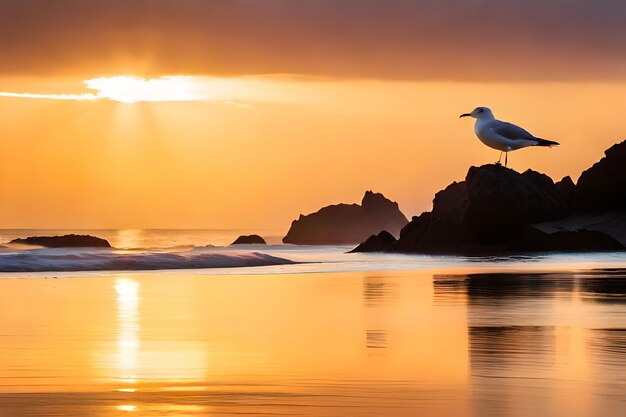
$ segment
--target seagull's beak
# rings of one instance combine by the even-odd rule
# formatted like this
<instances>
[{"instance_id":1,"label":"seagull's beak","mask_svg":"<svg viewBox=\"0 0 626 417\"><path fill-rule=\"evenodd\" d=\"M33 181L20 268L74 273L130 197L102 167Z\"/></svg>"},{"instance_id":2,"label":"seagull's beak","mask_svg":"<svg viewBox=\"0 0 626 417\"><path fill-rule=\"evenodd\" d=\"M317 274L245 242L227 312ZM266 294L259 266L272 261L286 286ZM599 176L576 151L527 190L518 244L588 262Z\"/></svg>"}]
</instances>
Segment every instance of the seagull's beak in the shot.
<instances>
[{"instance_id":1,"label":"seagull's beak","mask_svg":"<svg viewBox=\"0 0 626 417\"><path fill-rule=\"evenodd\" d=\"M471 116L471 114L467 113L463 113L465 114L461 114L459 117L459 118Z\"/></svg>"}]
</instances>

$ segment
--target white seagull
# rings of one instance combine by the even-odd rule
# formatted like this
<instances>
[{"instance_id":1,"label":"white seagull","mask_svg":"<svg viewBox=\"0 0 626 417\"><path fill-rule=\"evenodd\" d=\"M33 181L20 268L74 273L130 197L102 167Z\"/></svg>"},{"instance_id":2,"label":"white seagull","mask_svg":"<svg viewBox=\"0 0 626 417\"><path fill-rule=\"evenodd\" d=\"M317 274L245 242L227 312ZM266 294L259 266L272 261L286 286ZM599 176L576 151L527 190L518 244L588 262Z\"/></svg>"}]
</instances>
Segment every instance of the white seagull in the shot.
<instances>
[{"instance_id":1,"label":"white seagull","mask_svg":"<svg viewBox=\"0 0 626 417\"><path fill-rule=\"evenodd\" d=\"M474 130L478 138L486 145L490 147L501 151L500 157L497 164L501 164L502 151L505 153L505 166L507 165L508 159L508 152L531 146L544 146L549 147L560 146L557 142L536 137L524 129L513 124L495 119L494 115L490 109L486 107L477 107L470 113L461 114L460 117L470 116L476 119Z\"/></svg>"}]
</instances>

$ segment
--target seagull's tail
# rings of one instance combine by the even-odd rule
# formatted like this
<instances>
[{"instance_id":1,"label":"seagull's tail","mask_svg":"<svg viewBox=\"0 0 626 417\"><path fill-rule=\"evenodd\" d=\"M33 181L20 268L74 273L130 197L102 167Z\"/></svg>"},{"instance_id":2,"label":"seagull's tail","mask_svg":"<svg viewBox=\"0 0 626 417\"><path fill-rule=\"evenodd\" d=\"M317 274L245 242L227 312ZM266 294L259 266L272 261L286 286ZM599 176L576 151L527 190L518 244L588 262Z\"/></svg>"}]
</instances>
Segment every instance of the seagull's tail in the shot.
<instances>
[{"instance_id":1,"label":"seagull's tail","mask_svg":"<svg viewBox=\"0 0 626 417\"><path fill-rule=\"evenodd\" d=\"M560 145L560 143L554 141L537 138L536 137L537 144L536 146L555 147Z\"/></svg>"}]
</instances>

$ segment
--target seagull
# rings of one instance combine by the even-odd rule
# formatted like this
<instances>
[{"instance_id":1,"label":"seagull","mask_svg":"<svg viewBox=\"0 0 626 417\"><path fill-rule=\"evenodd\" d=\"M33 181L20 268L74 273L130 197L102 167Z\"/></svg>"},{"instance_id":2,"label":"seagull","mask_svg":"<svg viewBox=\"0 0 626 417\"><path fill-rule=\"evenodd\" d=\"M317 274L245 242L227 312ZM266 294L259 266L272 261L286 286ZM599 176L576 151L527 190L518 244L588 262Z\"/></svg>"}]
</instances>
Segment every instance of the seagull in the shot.
<instances>
[{"instance_id":1,"label":"seagull","mask_svg":"<svg viewBox=\"0 0 626 417\"><path fill-rule=\"evenodd\" d=\"M508 152L531 146L540 146L551 147L560 146L557 142L536 137L524 129L513 124L495 119L492 111L486 107L477 107L470 113L461 114L460 118L469 116L476 119L474 127L475 133L482 143L490 147L501 151L499 159L496 164L501 165L501 161L502 153L505 152L505 166L507 166L508 158Z\"/></svg>"}]
</instances>

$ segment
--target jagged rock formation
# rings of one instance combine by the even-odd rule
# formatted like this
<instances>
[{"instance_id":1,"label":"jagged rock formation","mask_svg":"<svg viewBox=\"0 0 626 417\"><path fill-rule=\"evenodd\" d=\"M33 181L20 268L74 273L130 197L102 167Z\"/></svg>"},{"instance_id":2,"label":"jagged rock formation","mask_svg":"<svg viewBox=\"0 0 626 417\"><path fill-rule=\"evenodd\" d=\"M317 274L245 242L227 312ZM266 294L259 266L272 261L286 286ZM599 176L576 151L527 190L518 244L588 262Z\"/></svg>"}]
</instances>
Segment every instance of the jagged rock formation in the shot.
<instances>
[{"instance_id":1,"label":"jagged rock formation","mask_svg":"<svg viewBox=\"0 0 626 417\"><path fill-rule=\"evenodd\" d=\"M394 247L395 251L436 253L480 251L484 247L503 247L517 242L522 238L525 226L533 223L558 219L568 215L569 205L550 178L542 174L529 170L521 174L511 169L496 165L487 165L480 167L471 167L464 182L450 184L445 190L438 192L433 202L433 210L416 218L403 229L399 240Z\"/></svg>"},{"instance_id":2,"label":"jagged rock formation","mask_svg":"<svg viewBox=\"0 0 626 417\"><path fill-rule=\"evenodd\" d=\"M489 254L523 251L596 251L625 249L626 239L626 140L605 151L606 157L582 174L576 186L568 176L555 184L550 177L531 170L522 173L497 165L487 165L470 168L464 181L453 183L435 195L432 211L416 216L403 228L397 242L373 236L353 251L385 251L414 253Z\"/></svg>"},{"instance_id":3,"label":"jagged rock formation","mask_svg":"<svg viewBox=\"0 0 626 417\"><path fill-rule=\"evenodd\" d=\"M261 236L254 234L252 235L243 235L238 237L231 245L244 244L266 244L266 242Z\"/></svg>"},{"instance_id":4,"label":"jagged rock formation","mask_svg":"<svg viewBox=\"0 0 626 417\"><path fill-rule=\"evenodd\" d=\"M399 208L397 203L389 200L379 193L367 191L362 200L361 205L355 204L342 204L327 206L314 213L307 215L300 215L299 219L293 221L288 233L283 239L283 243L324 245L337 244L349 244L358 243L364 240L369 236L382 230L386 230L397 235L402 227L409 222Z\"/></svg>"},{"instance_id":5,"label":"jagged rock formation","mask_svg":"<svg viewBox=\"0 0 626 417\"><path fill-rule=\"evenodd\" d=\"M56 236L37 236L15 239L9 243L16 244L20 244L41 246L49 248L80 247L97 247L110 248L111 246L107 240L93 236L88 235L84 235L68 234L70 235Z\"/></svg>"}]
</instances>

